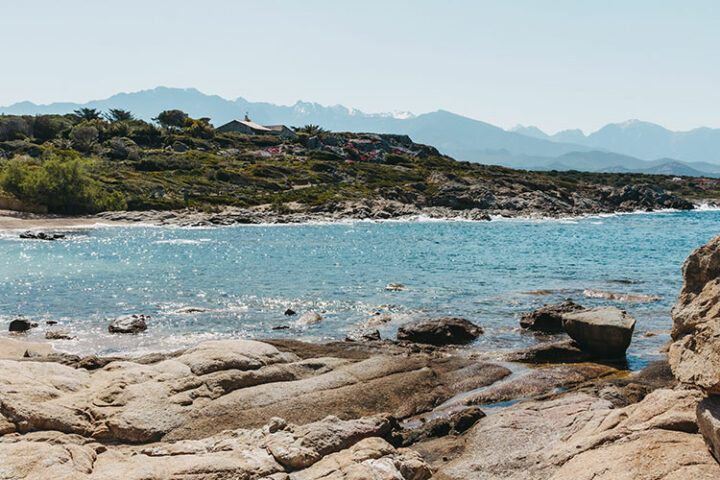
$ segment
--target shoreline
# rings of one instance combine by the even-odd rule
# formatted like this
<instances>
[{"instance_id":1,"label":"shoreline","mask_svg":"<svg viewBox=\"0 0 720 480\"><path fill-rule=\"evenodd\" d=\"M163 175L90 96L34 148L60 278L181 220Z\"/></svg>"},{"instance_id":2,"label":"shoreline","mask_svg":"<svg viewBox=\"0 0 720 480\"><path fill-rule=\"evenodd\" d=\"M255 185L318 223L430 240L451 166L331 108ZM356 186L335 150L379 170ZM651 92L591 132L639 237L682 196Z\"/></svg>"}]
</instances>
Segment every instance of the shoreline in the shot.
<instances>
[{"instance_id":1,"label":"shoreline","mask_svg":"<svg viewBox=\"0 0 720 480\"><path fill-rule=\"evenodd\" d=\"M0 210L0 231L17 232L28 230L34 231L125 226L152 227L205 227L246 225L263 226L286 225L329 225L362 223L397 223L464 222L474 223L478 222L516 220L525 221L568 221L624 215L716 211L720 209L714 202L695 203L693 210L684 210L668 208L650 210L644 209L582 212L574 213L533 211L529 212L482 210L454 210L443 208L428 208L410 212L400 212L396 215L357 216L343 212L304 212L278 213L266 208L245 209L227 207L218 212L205 212L187 209L181 210L113 211L93 215L71 216L29 213L5 210Z\"/></svg>"}]
</instances>

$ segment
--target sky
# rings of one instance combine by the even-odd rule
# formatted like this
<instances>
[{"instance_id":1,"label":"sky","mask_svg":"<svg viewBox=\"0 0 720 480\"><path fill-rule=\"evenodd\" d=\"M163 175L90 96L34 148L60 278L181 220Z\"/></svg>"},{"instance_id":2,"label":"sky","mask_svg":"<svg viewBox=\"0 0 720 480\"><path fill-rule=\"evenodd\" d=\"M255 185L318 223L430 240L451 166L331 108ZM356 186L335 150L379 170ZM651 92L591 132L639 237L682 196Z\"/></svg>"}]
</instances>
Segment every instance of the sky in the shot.
<instances>
[{"instance_id":1,"label":"sky","mask_svg":"<svg viewBox=\"0 0 720 480\"><path fill-rule=\"evenodd\" d=\"M159 86L194 88L226 98L286 104L301 100L330 105L340 104L369 112L409 111L419 113L443 109L507 128L520 124L537 126L550 133L573 127L590 132L608 123L638 118L681 131L700 126L720 127L720 1L609 0L387 1L263 0L248 1L124 0L119 2L36 0L32 2L0 1L0 25L4 38L0 79L0 106L27 100L39 103L64 101L81 102Z\"/></svg>"}]
</instances>

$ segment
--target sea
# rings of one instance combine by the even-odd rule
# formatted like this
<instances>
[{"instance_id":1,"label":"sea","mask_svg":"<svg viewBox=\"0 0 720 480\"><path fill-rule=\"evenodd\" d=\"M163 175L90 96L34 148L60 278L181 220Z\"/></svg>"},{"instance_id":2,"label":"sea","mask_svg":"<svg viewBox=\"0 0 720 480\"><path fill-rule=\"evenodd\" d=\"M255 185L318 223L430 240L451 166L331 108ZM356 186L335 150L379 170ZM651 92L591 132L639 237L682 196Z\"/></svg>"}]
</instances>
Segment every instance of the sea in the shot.
<instances>
[{"instance_id":1,"label":"sea","mask_svg":"<svg viewBox=\"0 0 720 480\"><path fill-rule=\"evenodd\" d=\"M612 305L626 310L637 322L627 361L631 368L640 368L661 357L658 351L669 339L670 311L683 284L681 266L687 255L720 232L720 210L703 208L690 212L667 211L557 219L496 218L488 222L433 220L423 217L398 221L263 225L198 228L102 225L54 230L68 236L59 241L20 240L17 231L0 231L0 336L11 336L6 325L21 315L40 325L21 338L43 341L47 328L62 329L75 339L52 341L56 348L70 353L112 355L174 350L207 340L237 338L291 338L316 342L340 340L377 313L389 314L392 320L379 328L382 338L395 338L398 327L411 320L444 316L464 317L483 327L485 333L468 347L483 352L504 352L562 338L533 335L519 328L520 315L543 305L569 299L588 307ZM148 331L137 335L109 334L109 320L125 314L149 314ZM586 289L658 296L655 302L623 302L585 297ZM304 312L317 312L323 319L315 325L301 325L297 320ZM390 281L405 285L402 291L390 291L385 288ZM297 311L298 315L285 316L286 309Z\"/></svg>"}]
</instances>

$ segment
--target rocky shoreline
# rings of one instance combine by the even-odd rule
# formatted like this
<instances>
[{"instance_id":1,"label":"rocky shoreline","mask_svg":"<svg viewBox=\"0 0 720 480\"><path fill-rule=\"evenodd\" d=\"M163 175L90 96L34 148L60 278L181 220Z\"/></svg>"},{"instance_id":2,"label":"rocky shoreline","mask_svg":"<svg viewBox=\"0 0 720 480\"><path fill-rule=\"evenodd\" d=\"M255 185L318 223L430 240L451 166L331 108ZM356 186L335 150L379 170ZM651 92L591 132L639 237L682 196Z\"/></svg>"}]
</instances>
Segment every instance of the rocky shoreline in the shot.
<instances>
[{"instance_id":1,"label":"rocky shoreline","mask_svg":"<svg viewBox=\"0 0 720 480\"><path fill-rule=\"evenodd\" d=\"M405 324L398 341L359 336L353 341L316 344L292 340L229 340L205 342L176 352L124 358L80 357L51 351L50 344L0 338L0 479L243 479L288 480L379 478L405 480L517 479L590 480L719 478L720 432L717 289L720 282L720 236L690 255L683 268L685 284L673 313L673 343L669 348L669 361L659 361L638 372L628 372L621 359L635 322L619 309L586 309L574 304L546 306L521 320L536 332L566 330L568 341L495 356L459 346L484 333L465 319L449 318Z\"/></svg>"},{"instance_id":2,"label":"rocky shoreline","mask_svg":"<svg viewBox=\"0 0 720 480\"><path fill-rule=\"evenodd\" d=\"M161 226L199 227L249 224L283 224L328 223L350 221L410 220L420 218L440 220L489 221L495 218L567 218L601 214L647 212L663 209L692 210L698 206L691 202L648 185L596 188L575 194L573 198L566 198L562 192L547 192L535 190L519 193L510 190L492 195L489 201L483 204L463 202L461 193L435 205L408 199L367 198L362 200L331 202L322 206L309 207L300 203L284 203L282 208L269 204L245 208L227 206L208 211L194 209L109 211L94 215L73 217L13 212L0 212L0 229L45 228L57 228L97 224L147 224Z\"/></svg>"}]
</instances>

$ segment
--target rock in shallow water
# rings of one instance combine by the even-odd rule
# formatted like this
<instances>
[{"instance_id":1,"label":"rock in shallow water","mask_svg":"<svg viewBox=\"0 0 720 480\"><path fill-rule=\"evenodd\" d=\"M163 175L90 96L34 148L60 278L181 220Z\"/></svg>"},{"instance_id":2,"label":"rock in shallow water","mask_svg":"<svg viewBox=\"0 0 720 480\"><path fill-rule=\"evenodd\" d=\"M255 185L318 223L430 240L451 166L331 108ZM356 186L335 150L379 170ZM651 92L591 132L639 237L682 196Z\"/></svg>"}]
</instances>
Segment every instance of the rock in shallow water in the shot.
<instances>
[{"instance_id":1,"label":"rock in shallow water","mask_svg":"<svg viewBox=\"0 0 720 480\"><path fill-rule=\"evenodd\" d=\"M316 324L322 322L322 316L315 312L307 312L303 314L299 318L295 323L299 326L307 326Z\"/></svg>"},{"instance_id":2,"label":"rock in shallow water","mask_svg":"<svg viewBox=\"0 0 720 480\"><path fill-rule=\"evenodd\" d=\"M465 344L474 340L484 332L481 328L464 318L450 317L445 317L433 319L423 320L406 323L399 328L397 336L398 340L405 340L413 342L435 345L461 344Z\"/></svg>"},{"instance_id":3,"label":"rock in shallow water","mask_svg":"<svg viewBox=\"0 0 720 480\"><path fill-rule=\"evenodd\" d=\"M646 302L646 303L659 301L661 298L656 296L643 294L626 294L597 290L587 289L583 291L583 295L589 298L600 298L625 302L636 302L641 303Z\"/></svg>"},{"instance_id":4,"label":"rock in shallow water","mask_svg":"<svg viewBox=\"0 0 720 480\"><path fill-rule=\"evenodd\" d=\"M37 326L37 324L31 322L27 319L21 318L17 318L10 322L9 327L9 332L23 332L27 331L32 328Z\"/></svg>"},{"instance_id":5,"label":"rock in shallow water","mask_svg":"<svg viewBox=\"0 0 720 480\"><path fill-rule=\"evenodd\" d=\"M563 315L563 328L579 345L581 349L587 350L600 356L611 358L622 357L630 344L636 320L629 316L624 311L614 307L598 307L591 309Z\"/></svg>"},{"instance_id":6,"label":"rock in shallow water","mask_svg":"<svg viewBox=\"0 0 720 480\"><path fill-rule=\"evenodd\" d=\"M137 333L145 331L147 328L146 320L149 320L150 316L133 314L115 318L110 324L108 328L110 333Z\"/></svg>"},{"instance_id":7,"label":"rock in shallow water","mask_svg":"<svg viewBox=\"0 0 720 480\"><path fill-rule=\"evenodd\" d=\"M546 305L541 308L523 315L520 321L521 327L531 330L547 333L563 332L562 319L563 314L585 310L585 308L575 303L568 299L568 300L560 304L552 304Z\"/></svg>"},{"instance_id":8,"label":"rock in shallow water","mask_svg":"<svg viewBox=\"0 0 720 480\"><path fill-rule=\"evenodd\" d=\"M386 285L385 289L391 291L400 291L405 290L406 287L403 284L395 282L391 282Z\"/></svg>"}]
</instances>

